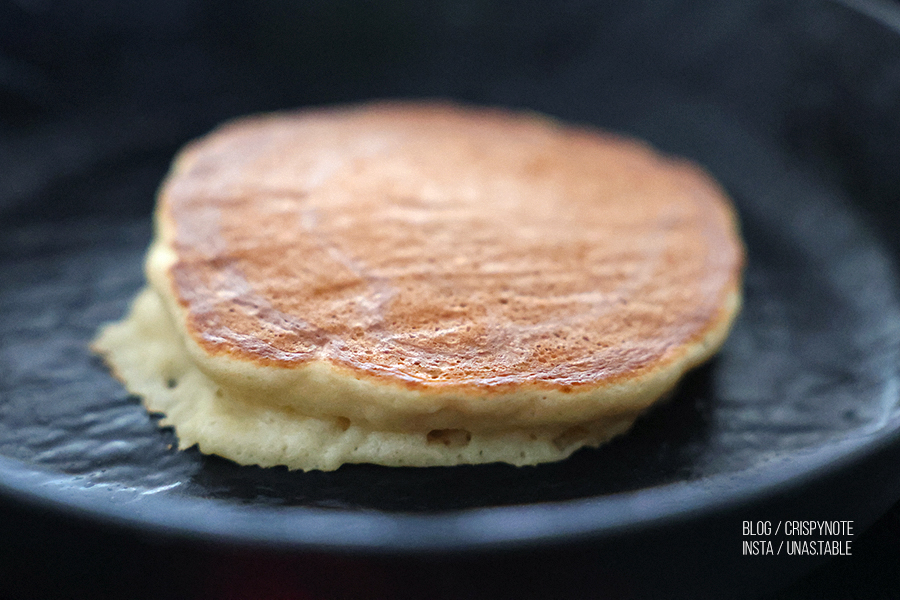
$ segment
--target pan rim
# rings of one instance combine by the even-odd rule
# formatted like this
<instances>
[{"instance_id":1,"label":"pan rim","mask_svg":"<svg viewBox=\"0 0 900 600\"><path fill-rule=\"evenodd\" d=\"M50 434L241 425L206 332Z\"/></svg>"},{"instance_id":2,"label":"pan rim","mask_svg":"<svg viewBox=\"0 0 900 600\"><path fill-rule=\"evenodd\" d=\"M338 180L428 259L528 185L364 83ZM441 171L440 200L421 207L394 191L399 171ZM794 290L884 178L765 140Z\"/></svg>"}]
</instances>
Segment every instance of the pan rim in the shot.
<instances>
[{"instance_id":1,"label":"pan rim","mask_svg":"<svg viewBox=\"0 0 900 600\"><path fill-rule=\"evenodd\" d=\"M674 525L682 525L799 492L812 483L844 471L857 470L878 455L900 445L900 412L895 412L877 427L860 430L856 435L798 453L801 460L785 460L783 456L748 469L625 492L569 500L419 513L309 507L259 507L236 504L221 500L155 495L153 490L123 490L99 484L88 487L66 486L81 477L32 468L22 461L0 456L0 494L29 505L43 507L86 522L177 540L239 547L354 555L416 555L524 550L561 544L594 543Z\"/></svg>"}]
</instances>

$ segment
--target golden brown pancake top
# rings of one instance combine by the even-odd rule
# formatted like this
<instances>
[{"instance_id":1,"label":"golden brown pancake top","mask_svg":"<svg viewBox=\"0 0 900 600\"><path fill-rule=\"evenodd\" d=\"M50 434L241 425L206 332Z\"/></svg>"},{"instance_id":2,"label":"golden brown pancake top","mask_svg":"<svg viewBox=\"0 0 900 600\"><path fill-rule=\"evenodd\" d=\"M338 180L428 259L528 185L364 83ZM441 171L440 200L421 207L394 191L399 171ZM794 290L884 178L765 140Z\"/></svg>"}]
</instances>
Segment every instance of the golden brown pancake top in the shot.
<instances>
[{"instance_id":1,"label":"golden brown pancake top","mask_svg":"<svg viewBox=\"0 0 900 600\"><path fill-rule=\"evenodd\" d=\"M672 361L730 315L725 306L738 290L743 254L731 210L719 187L697 166L660 155L641 143L591 130L567 127L542 117L443 104L385 103L341 109L322 109L244 119L228 125L188 147L162 189L158 218L164 237L178 255L171 271L174 295L186 310L188 332L208 353L294 369L320 359L351 372L422 389L501 391L522 384L564 391L627 379Z\"/></svg>"}]
</instances>

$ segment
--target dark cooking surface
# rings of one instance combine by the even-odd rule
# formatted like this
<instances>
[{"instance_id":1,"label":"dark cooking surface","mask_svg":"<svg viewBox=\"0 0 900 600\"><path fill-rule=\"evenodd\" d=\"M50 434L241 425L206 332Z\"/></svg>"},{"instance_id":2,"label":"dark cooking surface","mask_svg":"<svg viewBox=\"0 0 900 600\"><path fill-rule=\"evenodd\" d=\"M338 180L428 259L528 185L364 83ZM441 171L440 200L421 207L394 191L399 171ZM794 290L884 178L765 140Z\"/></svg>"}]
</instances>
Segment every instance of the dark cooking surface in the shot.
<instances>
[{"instance_id":1,"label":"dark cooking surface","mask_svg":"<svg viewBox=\"0 0 900 600\"><path fill-rule=\"evenodd\" d=\"M737 203L748 252L744 307L722 352L712 364L690 375L672 401L644 418L629 435L598 451L583 451L563 463L520 469L499 465L445 469L399 469L350 465L330 474L243 467L193 451L178 453L170 448L176 442L170 430L161 431L86 349L99 323L120 317L142 282L141 261L149 239L148 218L116 222L87 217L52 224L26 223L4 230L0 276L5 283L0 301L0 334L4 376L0 385L0 454L73 476L70 486L106 485L163 495L216 498L239 503L412 511L430 511L581 498L699 479L759 466L843 439L883 434L897 427L898 369L900 362L900 305L896 279L887 250L869 233L842 193L819 174L807 171L776 147L747 133L709 106L680 107L681 122L675 123L662 108L644 112L633 127L652 140L678 135L681 152L695 150L692 137L716 130L699 157L723 181ZM663 107L678 106L677 99L663 98Z\"/></svg>"},{"instance_id":2,"label":"dark cooking surface","mask_svg":"<svg viewBox=\"0 0 900 600\"><path fill-rule=\"evenodd\" d=\"M561 1L551 13L534 3L361 3L346 11L329 2L220 4L203 0L173 0L125 14L113 3L0 3L0 265L0 485L15 508L0 529L12 542L0 558L38 573L49 554L52 572L77 575L78 563L64 564L61 552L104 551L112 566L138 572L141 556L151 568L203 567L182 542L233 528L229 542L272 536L276 548L331 541L330 552L379 532L369 545L465 544L482 539L569 543L616 538L615 550L600 550L589 571L556 546L551 563L524 563L513 576L532 573L533 593L590 572L607 587L641 580L641 561L649 551L658 580L691 591L678 569L693 564L712 598L717 590L772 588L811 568L814 563L738 556L741 518L855 518L864 528L900 495L898 472L900 313L897 272L900 183L900 46L897 34L831 2L655 3L651 6ZM419 470L353 466L329 474L241 468L219 459L171 451L172 432L159 429L84 348L99 322L119 317L138 285L154 189L178 146L230 116L263 109L382 96L426 96L535 108L571 120L629 132L706 164L733 195L740 212L750 258L746 279L746 306L719 358L690 376L672 402L651 413L627 438L559 464L527 469L493 466ZM831 574L856 568L853 591L864 589L865 551L859 557L834 559ZM205 585L264 559L250 554L215 567ZM643 520L644 532L660 525L656 546L646 545L640 527L617 529L611 516ZM128 543L102 537L110 520L124 527ZM464 581L471 564L454 564L440 576ZM677 536L662 527L673 514L688 521ZM896 531L896 517L884 517L875 533ZM176 537L149 543L141 537L150 530ZM465 506L488 510L457 513L440 512ZM311 578L320 562L298 567ZM728 500L732 513L715 513Z\"/></svg>"}]
</instances>

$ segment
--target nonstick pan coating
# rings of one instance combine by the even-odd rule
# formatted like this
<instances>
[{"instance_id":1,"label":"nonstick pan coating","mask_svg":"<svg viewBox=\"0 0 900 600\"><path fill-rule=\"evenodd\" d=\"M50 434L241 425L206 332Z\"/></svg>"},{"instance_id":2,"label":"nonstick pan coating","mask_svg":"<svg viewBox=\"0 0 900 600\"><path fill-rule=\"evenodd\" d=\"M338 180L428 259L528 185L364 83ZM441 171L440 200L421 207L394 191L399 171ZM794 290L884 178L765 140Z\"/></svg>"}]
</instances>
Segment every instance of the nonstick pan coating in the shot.
<instances>
[{"instance_id":1,"label":"nonstick pan coating","mask_svg":"<svg viewBox=\"0 0 900 600\"><path fill-rule=\"evenodd\" d=\"M12 94L16 123L5 127L0 239L0 488L8 496L68 515L170 537L291 553L468 560L477 555L512 573L517 556L561 562L573 551L592 555L613 596L676 589L685 594L772 586L814 566L815 559L778 563L761 584L758 565L740 557L741 524L746 519L845 518L864 528L900 497L900 281L897 274L900 181L892 166L900 163L900 35L878 21L829 2L763 3L701 3L681 12L675 4L655 3L652 8L562 4L553 17L542 18L538 5L471 4L481 17L388 4L389 20L361 23L322 4L276 14L273 4L239 8L179 34L204 48L199 57L223 69L186 85L203 72L176 43L178 61L159 63L170 29L145 44L104 93L91 87L110 72L69 67L55 85L76 86L74 106L53 106L39 86ZM671 400L643 417L631 433L598 450L583 450L561 463L525 468L496 465L419 469L350 465L330 474L242 467L219 458L174 450L175 436L145 413L86 348L99 323L120 317L142 282L141 261L148 242L153 191L178 146L229 116L273 108L371 98L425 96L525 108L644 138L662 150L696 159L720 179L737 206L748 252L744 309L718 358L689 375ZM323 22L357 38L291 42L276 23L287 20ZM228 47L221 42L245 17L253 21ZM639 582L650 561L659 580ZM268 87L252 67L267 64ZM129 85L128 68L145 74ZM241 43L263 55L243 56Z\"/></svg>"}]
</instances>

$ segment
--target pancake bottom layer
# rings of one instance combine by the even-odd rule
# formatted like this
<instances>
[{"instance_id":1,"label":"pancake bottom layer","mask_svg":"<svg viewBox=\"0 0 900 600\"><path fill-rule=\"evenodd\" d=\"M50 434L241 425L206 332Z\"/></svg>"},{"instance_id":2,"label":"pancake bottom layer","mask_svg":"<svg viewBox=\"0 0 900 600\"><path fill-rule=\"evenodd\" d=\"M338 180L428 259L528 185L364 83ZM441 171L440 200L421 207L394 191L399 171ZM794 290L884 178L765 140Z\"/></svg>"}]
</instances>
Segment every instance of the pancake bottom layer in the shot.
<instances>
[{"instance_id":1,"label":"pancake bottom layer","mask_svg":"<svg viewBox=\"0 0 900 600\"><path fill-rule=\"evenodd\" d=\"M148 411L165 414L160 425L175 427L181 450L197 445L202 453L219 455L241 464L267 466L284 465L291 469L330 471L345 463L373 463L391 466L428 466L504 462L520 466L562 460L580 447L597 446L628 430L644 408L643 404L636 409L585 424L483 432L454 429L419 431L381 431L341 418L317 418L301 414L294 407L278 406L277 399L257 398L252 403L232 397L228 390L205 374L196 365L157 293L148 287L137 296L126 319L103 328L94 345L130 392L141 397Z\"/></svg>"}]
</instances>

